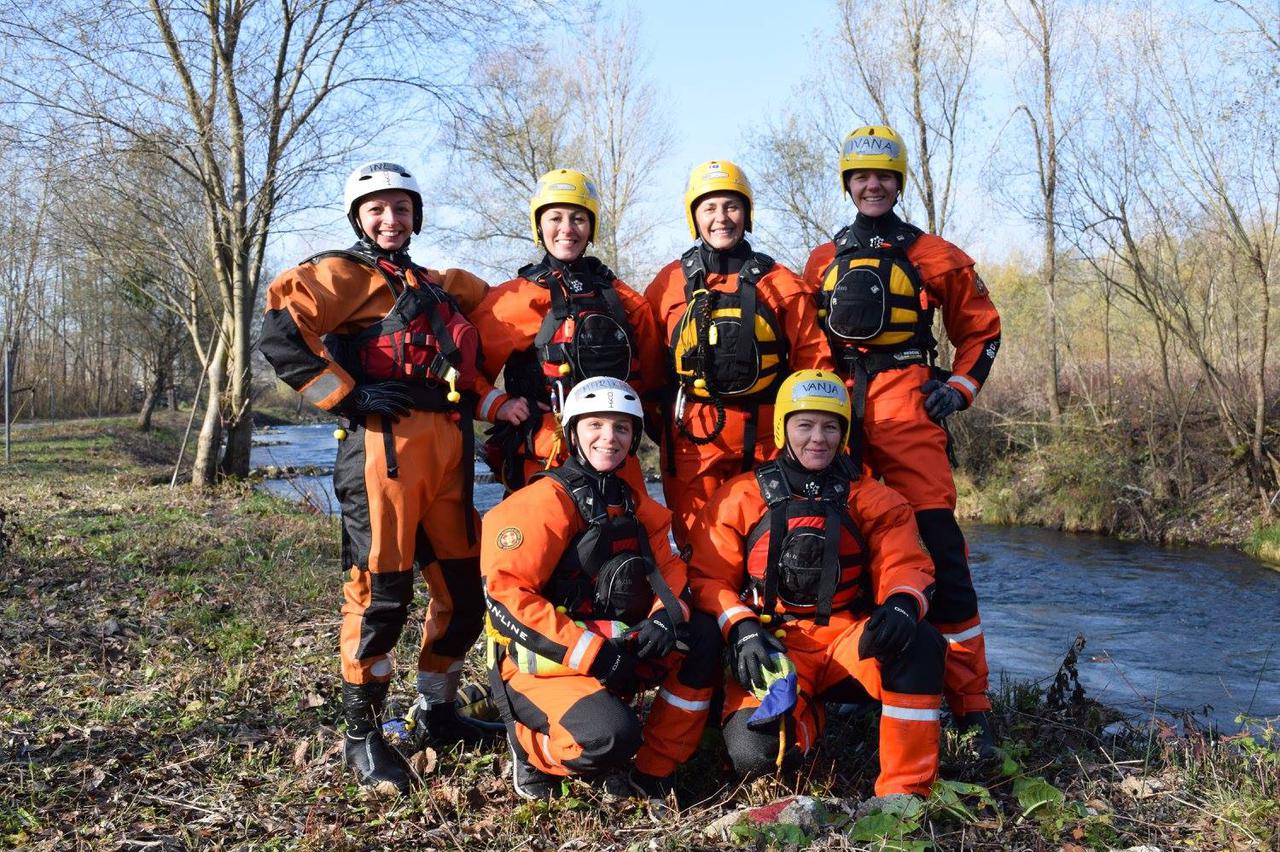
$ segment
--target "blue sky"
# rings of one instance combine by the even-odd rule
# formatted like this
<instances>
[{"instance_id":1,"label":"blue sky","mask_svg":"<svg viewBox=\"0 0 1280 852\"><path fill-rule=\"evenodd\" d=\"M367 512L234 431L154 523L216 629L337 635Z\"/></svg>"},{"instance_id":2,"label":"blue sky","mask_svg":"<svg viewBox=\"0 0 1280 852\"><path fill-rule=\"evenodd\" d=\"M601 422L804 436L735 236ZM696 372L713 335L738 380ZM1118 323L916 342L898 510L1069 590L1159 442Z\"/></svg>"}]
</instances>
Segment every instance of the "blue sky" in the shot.
<instances>
[{"instance_id":1,"label":"blue sky","mask_svg":"<svg viewBox=\"0 0 1280 852\"><path fill-rule=\"evenodd\" d=\"M747 134L797 96L797 87L816 70L822 57L816 52L818 33L838 26L837 0L789 0L782 2L712 0L693 3L683 0L653 0L633 6L641 20L641 43L637 48L648 56L647 77L657 86L674 128L674 146L662 169L653 176L653 193L663 220L655 239L665 255L676 256L689 242L681 204L685 179L691 166L714 157L745 161ZM350 231L340 217L336 198L330 216L318 215L310 232L282 236L277 244L277 265L288 265L309 253L349 239ZM424 236L414 241L414 257L435 267L458 264L457 247L429 241ZM408 154L405 163L426 173L423 186L430 192L434 162L414 163ZM952 233L977 255L982 247L964 239L963 230ZM525 199L512 199L512 204L524 205ZM613 6L609 11L618 13L625 7Z\"/></svg>"}]
</instances>

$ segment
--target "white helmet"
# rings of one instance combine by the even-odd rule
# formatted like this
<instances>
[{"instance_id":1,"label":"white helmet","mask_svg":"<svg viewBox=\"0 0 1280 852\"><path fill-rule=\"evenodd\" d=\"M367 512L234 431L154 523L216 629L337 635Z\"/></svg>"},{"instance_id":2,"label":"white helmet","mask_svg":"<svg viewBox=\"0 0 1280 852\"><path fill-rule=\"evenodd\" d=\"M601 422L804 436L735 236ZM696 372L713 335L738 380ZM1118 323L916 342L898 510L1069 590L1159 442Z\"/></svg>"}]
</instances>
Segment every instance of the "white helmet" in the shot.
<instances>
[{"instance_id":1,"label":"white helmet","mask_svg":"<svg viewBox=\"0 0 1280 852\"><path fill-rule=\"evenodd\" d=\"M347 179L344 188L344 205L348 218L358 237L365 238L355 209L359 201L366 196L384 190L400 190L409 194L413 205L413 234L419 234L423 217L423 201L417 182L406 168L395 163L384 161L372 161L356 168Z\"/></svg>"},{"instance_id":2,"label":"white helmet","mask_svg":"<svg viewBox=\"0 0 1280 852\"><path fill-rule=\"evenodd\" d=\"M626 382L613 377L600 376L586 379L573 386L564 402L561 414L561 420L567 446L572 450L577 451L574 425L579 417L590 414L613 413L629 415L634 419L633 441L629 452L634 455L638 451L643 431L643 412L638 393Z\"/></svg>"}]
</instances>

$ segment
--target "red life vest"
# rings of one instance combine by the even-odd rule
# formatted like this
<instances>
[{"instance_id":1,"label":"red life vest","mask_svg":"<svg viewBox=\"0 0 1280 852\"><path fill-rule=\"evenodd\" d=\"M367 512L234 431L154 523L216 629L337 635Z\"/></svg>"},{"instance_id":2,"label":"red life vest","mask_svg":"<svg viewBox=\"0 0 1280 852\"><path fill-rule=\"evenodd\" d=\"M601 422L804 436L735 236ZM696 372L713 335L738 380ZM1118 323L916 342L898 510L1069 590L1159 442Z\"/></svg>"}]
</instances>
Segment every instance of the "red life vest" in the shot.
<instances>
[{"instance_id":1,"label":"red life vest","mask_svg":"<svg viewBox=\"0 0 1280 852\"><path fill-rule=\"evenodd\" d=\"M852 475L840 465L803 484L803 493L795 493L779 462L773 461L756 468L756 480L768 510L747 536L747 584L742 599L757 612L814 619L819 624L827 623L832 612L871 610L869 556L866 542L849 512L848 499Z\"/></svg>"},{"instance_id":2,"label":"red life vest","mask_svg":"<svg viewBox=\"0 0 1280 852\"><path fill-rule=\"evenodd\" d=\"M313 256L307 263L326 257L341 257L377 270L396 297L393 306L382 319L355 333L326 335L325 344L336 361L359 382L398 380L430 391L414 393L417 406L432 411L460 401L460 394L474 391L482 356L477 329L467 319L451 296L419 266L400 267L383 258L375 258L351 251L330 251Z\"/></svg>"}]
</instances>

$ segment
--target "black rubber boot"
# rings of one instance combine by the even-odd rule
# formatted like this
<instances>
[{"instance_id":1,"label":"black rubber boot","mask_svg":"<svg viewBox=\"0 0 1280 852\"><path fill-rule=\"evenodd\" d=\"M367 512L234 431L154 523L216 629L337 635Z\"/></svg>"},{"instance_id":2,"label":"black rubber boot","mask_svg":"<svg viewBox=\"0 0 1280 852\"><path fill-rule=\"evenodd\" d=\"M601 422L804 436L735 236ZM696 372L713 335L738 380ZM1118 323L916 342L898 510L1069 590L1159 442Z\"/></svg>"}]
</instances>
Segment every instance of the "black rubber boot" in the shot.
<instances>
[{"instance_id":1,"label":"black rubber boot","mask_svg":"<svg viewBox=\"0 0 1280 852\"><path fill-rule=\"evenodd\" d=\"M344 759L346 764L355 771L362 786L373 787L390 783L400 794L406 794L420 784L420 780L400 753L385 742L377 720L386 697L388 684L354 684L343 682L343 711L347 729L344 739Z\"/></svg>"},{"instance_id":2,"label":"black rubber boot","mask_svg":"<svg viewBox=\"0 0 1280 852\"><path fill-rule=\"evenodd\" d=\"M511 752L513 767L513 788L520 798L531 800L545 800L563 796L562 778L541 771L532 766L519 748L511 744Z\"/></svg>"},{"instance_id":3,"label":"black rubber boot","mask_svg":"<svg viewBox=\"0 0 1280 852\"><path fill-rule=\"evenodd\" d=\"M973 732L972 745L981 760L986 761L994 761L1000 757L997 749L988 714L984 710L972 713L953 716L953 723L956 728L963 733Z\"/></svg>"},{"instance_id":4,"label":"black rubber boot","mask_svg":"<svg viewBox=\"0 0 1280 852\"><path fill-rule=\"evenodd\" d=\"M435 748L448 748L460 743L468 747L479 745L493 739L501 731L484 728L459 715L453 702L433 704L425 708L419 700L410 709L405 719L409 735L409 746L414 754L429 746Z\"/></svg>"},{"instance_id":5,"label":"black rubber boot","mask_svg":"<svg viewBox=\"0 0 1280 852\"><path fill-rule=\"evenodd\" d=\"M632 789L642 797L647 799L666 800L674 790L674 775L660 777L644 773L633 767L630 772L628 780Z\"/></svg>"}]
</instances>

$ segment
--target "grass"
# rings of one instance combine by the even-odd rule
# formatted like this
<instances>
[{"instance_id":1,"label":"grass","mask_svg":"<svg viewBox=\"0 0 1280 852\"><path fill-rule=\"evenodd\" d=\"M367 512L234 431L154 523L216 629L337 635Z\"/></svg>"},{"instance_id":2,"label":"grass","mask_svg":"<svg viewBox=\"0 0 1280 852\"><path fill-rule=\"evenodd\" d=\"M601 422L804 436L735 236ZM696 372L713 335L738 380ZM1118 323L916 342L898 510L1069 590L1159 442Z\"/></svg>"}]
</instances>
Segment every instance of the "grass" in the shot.
<instances>
[{"instance_id":1,"label":"grass","mask_svg":"<svg viewBox=\"0 0 1280 852\"><path fill-rule=\"evenodd\" d=\"M1009 756L1001 768L983 768L950 732L944 743L943 779L932 801L915 812L859 816L856 805L870 795L876 764L874 715L832 719L824 745L800 775L739 787L725 771L718 732L708 731L703 748L681 772L684 813L656 824L641 802L605 802L595 788L574 783L570 798L549 804L524 804L509 789L506 751L496 746L441 756L423 768L428 784L406 800L387 799L359 789L339 758L337 636L340 576L336 521L238 486L211 495L165 487L179 423L143 439L122 422L24 430L0 492L0 656L5 678L0 696L0 845L33 849L118 848L716 849L731 843L759 849L1108 849L1150 844L1163 849L1267 849L1280 841L1280 753L1274 727L1256 722L1257 738L1230 738L1195 729L1181 734L1164 723L1124 721L1075 690L1070 659L1052 696L1026 684L1005 685L997 697L996 728ZM824 799L828 825L810 835L796 827L740 826L726 839L705 834L708 824L727 812L799 793ZM411 624L398 651L401 666L395 692L403 707L410 696L418 627ZM481 676L478 653L468 662L467 677Z\"/></svg>"}]
</instances>

